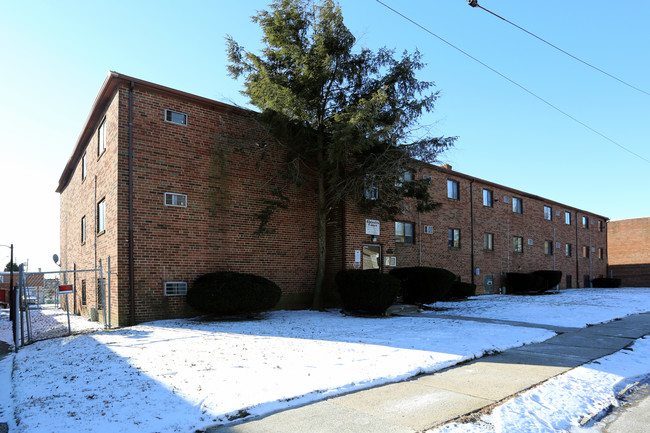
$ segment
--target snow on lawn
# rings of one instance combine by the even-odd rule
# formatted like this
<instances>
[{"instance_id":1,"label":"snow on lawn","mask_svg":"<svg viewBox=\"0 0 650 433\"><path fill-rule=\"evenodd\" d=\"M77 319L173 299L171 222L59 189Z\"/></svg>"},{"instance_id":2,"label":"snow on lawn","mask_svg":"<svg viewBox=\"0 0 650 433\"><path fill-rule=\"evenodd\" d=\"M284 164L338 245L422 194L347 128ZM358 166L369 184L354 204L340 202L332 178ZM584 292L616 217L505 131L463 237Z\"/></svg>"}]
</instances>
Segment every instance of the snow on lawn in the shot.
<instances>
[{"instance_id":1,"label":"snow on lawn","mask_svg":"<svg viewBox=\"0 0 650 433\"><path fill-rule=\"evenodd\" d=\"M16 356L13 394L19 432L185 432L251 415L257 415L362 388L400 380L425 372L432 372L485 353L550 338L554 334L547 330L422 317L365 318L347 317L337 312L280 311L267 314L263 321L204 322L180 320L154 322L113 331L105 331L44 341L22 348Z\"/></svg>"},{"instance_id":2,"label":"snow on lawn","mask_svg":"<svg viewBox=\"0 0 650 433\"><path fill-rule=\"evenodd\" d=\"M436 311L431 313L516 321L557 326L574 327L584 327L590 324L606 322L632 314L650 311L650 288L621 288L619 289L575 289L563 290L556 294L550 294L535 296L509 295L494 295L473 297L466 301L456 302L440 302L430 305L435 308L448 309L443 311Z\"/></svg>"},{"instance_id":3,"label":"snow on lawn","mask_svg":"<svg viewBox=\"0 0 650 433\"><path fill-rule=\"evenodd\" d=\"M602 414L612 406L618 406L616 395L638 381L646 381L650 376L650 339L646 337L636 341L629 351L625 349L572 370L549 380L543 384L512 399L494 409L490 414L482 416L477 423L453 423L430 431L430 433L472 433L527 432L552 433L560 431L582 432L588 429L580 427L581 420L585 417L589 419L595 415Z\"/></svg>"}]
</instances>

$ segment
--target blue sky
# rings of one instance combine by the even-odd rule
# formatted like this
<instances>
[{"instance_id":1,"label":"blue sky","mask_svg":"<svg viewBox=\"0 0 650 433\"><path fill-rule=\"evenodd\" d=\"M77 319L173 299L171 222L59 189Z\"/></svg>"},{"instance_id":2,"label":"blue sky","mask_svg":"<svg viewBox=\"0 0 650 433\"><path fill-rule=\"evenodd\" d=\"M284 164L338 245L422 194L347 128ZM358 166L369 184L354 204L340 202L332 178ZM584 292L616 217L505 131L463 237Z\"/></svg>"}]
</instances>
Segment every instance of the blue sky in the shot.
<instances>
[{"instance_id":1,"label":"blue sky","mask_svg":"<svg viewBox=\"0 0 650 433\"><path fill-rule=\"evenodd\" d=\"M19 262L29 259L30 270L55 268L50 256L59 250L59 196L53 192L107 71L111 70L225 102L246 105L246 99L238 93L242 85L228 76L224 37L229 34L251 51L257 49L262 34L249 17L267 5L268 1L44 1L14 2L0 0L0 96L0 184L4 193L0 215L0 244L14 243ZM398 52L420 50L427 65L418 78L435 82L441 95L435 112L423 120L434 135L459 136L456 147L442 156L455 170L597 213L614 220L650 216L650 200L646 191L650 178L650 164L592 132L392 12L374 0L344 0L340 2L347 27L356 35L360 47L390 47ZM466 0L383 0L387 4L624 147L650 161L650 97L585 66L480 9L468 6ZM587 0L531 2L518 0L480 0L481 5L618 78L650 93L650 2ZM0 263L8 262L9 249L0 248Z\"/></svg>"}]
</instances>

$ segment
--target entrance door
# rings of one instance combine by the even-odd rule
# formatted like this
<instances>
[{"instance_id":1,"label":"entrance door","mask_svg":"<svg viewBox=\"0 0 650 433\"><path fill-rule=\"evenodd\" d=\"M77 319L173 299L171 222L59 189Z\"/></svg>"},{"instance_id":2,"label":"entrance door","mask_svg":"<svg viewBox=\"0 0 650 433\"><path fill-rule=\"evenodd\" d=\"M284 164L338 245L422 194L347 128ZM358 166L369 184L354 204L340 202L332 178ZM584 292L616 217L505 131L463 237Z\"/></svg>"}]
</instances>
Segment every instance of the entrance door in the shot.
<instances>
[{"instance_id":1,"label":"entrance door","mask_svg":"<svg viewBox=\"0 0 650 433\"><path fill-rule=\"evenodd\" d=\"M381 268L381 245L363 245L362 254L362 269L367 270L376 270L379 272Z\"/></svg>"}]
</instances>

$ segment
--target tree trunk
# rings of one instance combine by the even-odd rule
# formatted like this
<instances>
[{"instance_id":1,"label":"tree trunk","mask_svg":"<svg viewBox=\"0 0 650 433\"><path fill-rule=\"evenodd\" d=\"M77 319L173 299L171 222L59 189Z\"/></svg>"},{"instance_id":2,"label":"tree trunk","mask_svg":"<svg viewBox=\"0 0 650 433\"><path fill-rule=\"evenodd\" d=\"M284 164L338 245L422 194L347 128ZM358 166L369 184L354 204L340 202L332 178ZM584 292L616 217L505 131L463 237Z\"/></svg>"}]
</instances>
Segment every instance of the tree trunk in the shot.
<instances>
[{"instance_id":1,"label":"tree trunk","mask_svg":"<svg viewBox=\"0 0 650 433\"><path fill-rule=\"evenodd\" d=\"M318 211L317 220L318 253L316 278L313 296L312 309L320 311L323 307L323 294L326 264L326 257L327 251L326 247L327 233L327 224L328 210L326 204L325 167L323 144L323 139L320 133L317 139L319 148L318 157Z\"/></svg>"}]
</instances>

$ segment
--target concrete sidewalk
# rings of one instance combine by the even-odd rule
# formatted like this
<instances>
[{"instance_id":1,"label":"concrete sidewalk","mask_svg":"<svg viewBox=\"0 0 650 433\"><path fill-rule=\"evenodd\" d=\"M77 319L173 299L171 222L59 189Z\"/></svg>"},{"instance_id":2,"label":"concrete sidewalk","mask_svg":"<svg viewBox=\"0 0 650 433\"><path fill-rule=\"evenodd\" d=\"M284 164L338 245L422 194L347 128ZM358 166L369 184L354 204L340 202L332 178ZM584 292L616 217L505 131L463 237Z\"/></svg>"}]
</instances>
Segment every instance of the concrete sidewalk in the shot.
<instances>
[{"instance_id":1,"label":"concrete sidewalk","mask_svg":"<svg viewBox=\"0 0 650 433\"><path fill-rule=\"evenodd\" d=\"M419 432L447 422L465 417L499 404L510 397L575 367L615 352L629 345L639 338L650 333L650 313L644 313L607 323L584 328L563 328L543 327L554 330L560 334L543 342L512 349L429 375L421 376L409 381L372 388L273 414L263 418L234 425L210 427L207 432L267 433L304 432L318 433L377 432L408 433ZM459 317L440 315L426 315L422 319L429 317L455 319ZM465 320L493 322L489 319L461 318ZM514 326L536 326L519 322L509 322Z\"/></svg>"}]
</instances>

